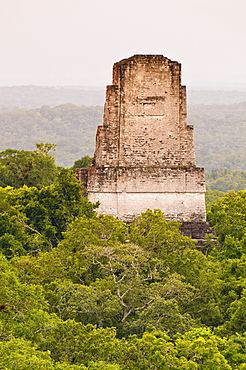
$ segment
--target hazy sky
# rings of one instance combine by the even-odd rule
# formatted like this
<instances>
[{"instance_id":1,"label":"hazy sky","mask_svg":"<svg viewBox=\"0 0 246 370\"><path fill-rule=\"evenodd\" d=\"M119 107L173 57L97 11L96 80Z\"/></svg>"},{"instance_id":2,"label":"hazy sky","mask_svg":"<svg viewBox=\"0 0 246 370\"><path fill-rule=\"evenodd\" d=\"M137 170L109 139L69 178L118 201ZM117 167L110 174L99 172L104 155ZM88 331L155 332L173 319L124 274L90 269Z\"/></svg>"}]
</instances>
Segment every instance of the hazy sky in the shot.
<instances>
[{"instance_id":1,"label":"hazy sky","mask_svg":"<svg viewBox=\"0 0 246 370\"><path fill-rule=\"evenodd\" d=\"M197 81L221 83L246 83L246 0L0 0L0 85L89 85L102 86L111 82L112 63L135 54L160 54L182 63L183 83L187 85Z\"/></svg>"}]
</instances>

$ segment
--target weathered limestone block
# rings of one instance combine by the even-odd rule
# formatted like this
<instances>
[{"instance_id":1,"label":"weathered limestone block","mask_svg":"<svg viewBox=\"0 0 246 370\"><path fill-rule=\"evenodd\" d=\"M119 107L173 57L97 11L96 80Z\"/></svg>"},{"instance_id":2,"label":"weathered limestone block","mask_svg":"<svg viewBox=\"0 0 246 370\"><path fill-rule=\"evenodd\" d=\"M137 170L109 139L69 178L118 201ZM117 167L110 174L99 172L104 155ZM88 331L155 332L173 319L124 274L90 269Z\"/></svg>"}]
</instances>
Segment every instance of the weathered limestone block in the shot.
<instances>
[{"instance_id":1,"label":"weathered limestone block","mask_svg":"<svg viewBox=\"0 0 246 370\"><path fill-rule=\"evenodd\" d=\"M107 87L103 126L98 127L93 165L88 170L78 169L77 176L84 184L88 191L89 200L101 202L97 212L113 215L124 221L128 222L145 210L158 208L165 212L167 220L176 219L182 222L205 222L205 203L204 196L205 192L204 169L196 167L193 134L193 127L186 124L186 89L181 84L181 65L161 55L137 55L114 64L113 71L113 84Z\"/></svg>"},{"instance_id":2,"label":"weathered limestone block","mask_svg":"<svg viewBox=\"0 0 246 370\"><path fill-rule=\"evenodd\" d=\"M93 189L93 192L106 193L104 192L150 193L148 192L157 193L161 192L166 193L179 193L194 192L204 194L205 185L204 178L204 174L202 169L197 167L183 168L142 167L90 167L86 174L88 178L84 180L88 189Z\"/></svg>"},{"instance_id":3,"label":"weathered limestone block","mask_svg":"<svg viewBox=\"0 0 246 370\"><path fill-rule=\"evenodd\" d=\"M201 214L204 214L204 198L201 194L197 193L153 193L149 192L143 193L112 192L104 193L94 193L90 193L90 199L93 203L99 200L100 204L98 211L99 213L112 215L125 222L130 222L135 217L139 215L147 209L161 209L165 214L167 220L175 219L181 222L185 222L189 221L196 222L205 222L205 218L201 218Z\"/></svg>"},{"instance_id":4,"label":"weathered limestone block","mask_svg":"<svg viewBox=\"0 0 246 370\"><path fill-rule=\"evenodd\" d=\"M181 67L179 63L171 61L160 55L138 55L115 64L113 70L113 85L107 88L104 118L104 123L97 135L97 144L95 155L95 165L102 166L185 166L195 165L195 158L193 138L193 127L186 125L186 94L185 87L180 85Z\"/></svg>"}]
</instances>

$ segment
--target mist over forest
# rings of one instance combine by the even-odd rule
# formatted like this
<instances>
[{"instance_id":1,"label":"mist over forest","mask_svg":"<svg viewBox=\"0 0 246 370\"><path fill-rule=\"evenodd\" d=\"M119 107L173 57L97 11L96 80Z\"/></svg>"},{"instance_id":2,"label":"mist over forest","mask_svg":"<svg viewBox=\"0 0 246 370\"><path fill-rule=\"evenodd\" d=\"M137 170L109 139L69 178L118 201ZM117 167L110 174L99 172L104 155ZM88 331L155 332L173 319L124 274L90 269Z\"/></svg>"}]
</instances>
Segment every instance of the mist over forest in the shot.
<instances>
[{"instance_id":1,"label":"mist over forest","mask_svg":"<svg viewBox=\"0 0 246 370\"><path fill-rule=\"evenodd\" d=\"M28 110L38 108L44 105L47 105L52 107L69 103L81 106L91 106L104 105L105 95L105 88L101 86L97 87L69 86L46 86L25 85L21 86L0 86L0 112L11 111L21 109ZM246 90L221 90L188 89L187 96L188 104L203 104L207 105L216 104L228 104L239 103L246 100Z\"/></svg>"}]
</instances>

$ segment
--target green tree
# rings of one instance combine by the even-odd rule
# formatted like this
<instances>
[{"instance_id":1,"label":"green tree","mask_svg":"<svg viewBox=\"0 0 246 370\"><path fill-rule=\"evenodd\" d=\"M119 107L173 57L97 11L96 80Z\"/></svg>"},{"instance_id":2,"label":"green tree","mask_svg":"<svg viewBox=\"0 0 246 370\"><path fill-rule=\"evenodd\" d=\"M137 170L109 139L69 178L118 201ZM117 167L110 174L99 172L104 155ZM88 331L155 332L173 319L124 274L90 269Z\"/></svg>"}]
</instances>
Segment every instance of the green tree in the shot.
<instances>
[{"instance_id":1,"label":"green tree","mask_svg":"<svg viewBox=\"0 0 246 370\"><path fill-rule=\"evenodd\" d=\"M29 369L38 370L54 370L53 360L49 356L48 352L42 352L33 347L32 344L22 339L14 339L4 342L0 342L0 368L4 369L13 370L17 369L24 370L31 370Z\"/></svg>"},{"instance_id":2,"label":"green tree","mask_svg":"<svg viewBox=\"0 0 246 370\"><path fill-rule=\"evenodd\" d=\"M36 146L36 152L41 154L45 156L46 156L51 153L49 152L51 151L55 151L56 147L56 144L46 143L37 143Z\"/></svg>"},{"instance_id":3,"label":"green tree","mask_svg":"<svg viewBox=\"0 0 246 370\"><path fill-rule=\"evenodd\" d=\"M241 190L236 193L232 191L212 204L208 213L208 220L215 230L221 247L220 250L220 256L228 258L240 258L241 255L246 252L246 191Z\"/></svg>"},{"instance_id":4,"label":"green tree","mask_svg":"<svg viewBox=\"0 0 246 370\"><path fill-rule=\"evenodd\" d=\"M201 328L188 332L181 336L176 340L176 348L178 352L180 357L183 356L195 362L199 366L196 368L203 370L214 370L212 369L220 370L230 370L232 369L228 362L221 352L226 345L226 340L214 335L209 329L199 329Z\"/></svg>"},{"instance_id":5,"label":"green tree","mask_svg":"<svg viewBox=\"0 0 246 370\"><path fill-rule=\"evenodd\" d=\"M63 237L62 233L65 231L69 223L79 216L93 217L94 214L93 209L97 206L90 203L81 190L79 181L74 176L70 170L62 169L58 175L57 180L54 184L37 189L36 187L29 187L25 186L19 189L13 189L7 188L1 191L3 202L3 211L0 215L0 222L1 226L0 237L0 248L8 256L30 252L36 253L41 250L48 250L54 247Z\"/></svg>"},{"instance_id":6,"label":"green tree","mask_svg":"<svg viewBox=\"0 0 246 370\"><path fill-rule=\"evenodd\" d=\"M15 188L19 188L25 185L30 186L35 186L38 188L49 185L54 182L57 174L57 168L55 164L55 158L48 154L50 149L48 148L54 144L42 144L43 146L41 151L41 147L36 151L29 151L8 149L0 153L0 178L1 176L0 186L4 187L7 186L11 186Z\"/></svg>"},{"instance_id":7,"label":"green tree","mask_svg":"<svg viewBox=\"0 0 246 370\"><path fill-rule=\"evenodd\" d=\"M206 192L205 196L206 206L208 211L210 208L210 204L214 202L224 196L225 194L224 192L217 190L212 190L208 189Z\"/></svg>"},{"instance_id":8,"label":"green tree","mask_svg":"<svg viewBox=\"0 0 246 370\"><path fill-rule=\"evenodd\" d=\"M52 358L56 361L66 362L74 364L78 363L79 364L83 363L87 366L91 362L104 361L111 362L110 359L114 358L117 348L119 351L120 342L115 337L115 331L113 328L101 329L97 329L91 325L83 325L82 323L78 323L72 320L68 320L60 323L51 328L47 328L45 338L40 344L39 348L45 351L49 350Z\"/></svg>"},{"instance_id":9,"label":"green tree","mask_svg":"<svg viewBox=\"0 0 246 370\"><path fill-rule=\"evenodd\" d=\"M45 352L37 350L36 346L33 346L31 342L22 339L12 338L9 340L4 342L0 342L0 367L3 369L14 370L18 369L19 370L79 370L85 370L88 368L83 365L73 365L66 363L55 363L51 358L48 351Z\"/></svg>"},{"instance_id":10,"label":"green tree","mask_svg":"<svg viewBox=\"0 0 246 370\"><path fill-rule=\"evenodd\" d=\"M76 169L79 168L86 168L90 166L92 162L92 160L93 158L87 155L85 156L84 156L80 159L75 161L73 167L72 165L71 170L75 172Z\"/></svg>"},{"instance_id":11,"label":"green tree","mask_svg":"<svg viewBox=\"0 0 246 370\"><path fill-rule=\"evenodd\" d=\"M1 255L0 256L0 322L2 324L0 337L3 340L9 339L12 335L16 337L21 337L32 340L35 338L42 338L43 332L43 328L47 325L52 325L58 320L55 315L48 315L48 304L44 296L44 290L41 286L22 283L18 278L16 269Z\"/></svg>"},{"instance_id":12,"label":"green tree","mask_svg":"<svg viewBox=\"0 0 246 370\"><path fill-rule=\"evenodd\" d=\"M168 222L165 218L163 212L157 209L153 211L149 210L149 209L133 220L132 224L130 224L129 231L130 231L129 236L130 241L152 252L157 253L163 258L173 253L178 252L188 247L194 248L195 244L196 243L189 238L181 235L179 228L180 228L180 224L175 220Z\"/></svg>"},{"instance_id":13,"label":"green tree","mask_svg":"<svg viewBox=\"0 0 246 370\"><path fill-rule=\"evenodd\" d=\"M56 280L49 284L45 285L46 297L50 305L50 309L58 315L62 320L74 319L83 323L97 325L97 327L110 327L117 326L118 322L120 319L121 308L116 295L112 292L114 290L110 281L105 280L97 280L89 286L82 284L75 284L70 280Z\"/></svg>"}]
</instances>

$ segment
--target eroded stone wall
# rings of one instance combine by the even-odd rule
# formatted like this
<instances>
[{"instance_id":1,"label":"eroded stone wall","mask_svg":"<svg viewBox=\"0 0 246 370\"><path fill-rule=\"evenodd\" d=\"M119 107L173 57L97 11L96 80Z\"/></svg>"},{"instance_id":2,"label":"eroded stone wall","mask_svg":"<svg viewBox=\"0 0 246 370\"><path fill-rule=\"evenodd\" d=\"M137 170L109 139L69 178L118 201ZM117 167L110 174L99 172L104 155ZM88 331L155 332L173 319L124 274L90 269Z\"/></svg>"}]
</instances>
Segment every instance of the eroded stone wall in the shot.
<instances>
[{"instance_id":1,"label":"eroded stone wall","mask_svg":"<svg viewBox=\"0 0 246 370\"><path fill-rule=\"evenodd\" d=\"M171 61L163 56L138 55L115 64L113 70L113 85L107 88L104 118L103 126L98 130L97 139L98 143L95 154L95 166L102 166L190 166L195 165L195 158L193 136L193 127L186 125L186 94L185 87L181 85L181 68L179 63Z\"/></svg>"},{"instance_id":2,"label":"eroded stone wall","mask_svg":"<svg viewBox=\"0 0 246 370\"><path fill-rule=\"evenodd\" d=\"M165 212L167 219L176 219L182 222L196 221L205 222L205 202L204 197L205 189L204 170L196 167L193 134L193 127L187 125L186 116L186 89L181 84L181 67L179 63L170 60L161 55L136 55L115 64L113 70L113 84L107 87L103 126L98 127L96 138L96 148L92 167L85 171L78 171L78 176L88 189L88 195L91 201L100 201L98 212L113 215L124 221L128 221L148 208L153 209L158 208Z\"/></svg>"}]
</instances>

